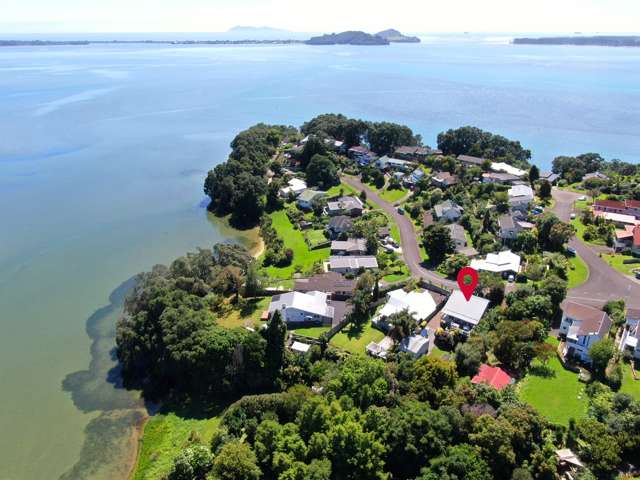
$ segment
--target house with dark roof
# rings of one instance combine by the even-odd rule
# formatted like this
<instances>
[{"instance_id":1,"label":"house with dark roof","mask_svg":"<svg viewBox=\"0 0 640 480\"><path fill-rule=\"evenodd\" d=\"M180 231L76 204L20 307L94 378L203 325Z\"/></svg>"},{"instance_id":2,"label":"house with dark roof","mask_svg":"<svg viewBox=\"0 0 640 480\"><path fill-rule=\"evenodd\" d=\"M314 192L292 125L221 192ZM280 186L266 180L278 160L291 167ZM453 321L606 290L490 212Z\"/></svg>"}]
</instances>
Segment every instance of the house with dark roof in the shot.
<instances>
[{"instance_id":1,"label":"house with dark roof","mask_svg":"<svg viewBox=\"0 0 640 480\"><path fill-rule=\"evenodd\" d=\"M331 242L331 255L365 255L367 252L367 243L366 239L362 238L351 238L345 241L335 240Z\"/></svg>"},{"instance_id":2,"label":"house with dark roof","mask_svg":"<svg viewBox=\"0 0 640 480\"><path fill-rule=\"evenodd\" d=\"M510 184L514 184L517 182L521 181L520 177L509 173L497 172L488 172L482 174L482 182L485 183Z\"/></svg>"},{"instance_id":3,"label":"house with dark roof","mask_svg":"<svg viewBox=\"0 0 640 480\"><path fill-rule=\"evenodd\" d=\"M396 158L405 160L414 161L423 160L430 156L437 155L442 155L442 151L437 149L433 149L429 147L411 146L401 146L396 149L393 154Z\"/></svg>"},{"instance_id":4,"label":"house with dark roof","mask_svg":"<svg viewBox=\"0 0 640 480\"><path fill-rule=\"evenodd\" d=\"M365 146L353 146L347 150L348 157L358 162L360 165L365 166L370 164L376 159L376 155Z\"/></svg>"},{"instance_id":5,"label":"house with dark roof","mask_svg":"<svg viewBox=\"0 0 640 480\"><path fill-rule=\"evenodd\" d=\"M467 155L457 155L457 159L460 163L466 167L481 167L487 160L483 158Z\"/></svg>"},{"instance_id":6,"label":"house with dark roof","mask_svg":"<svg viewBox=\"0 0 640 480\"><path fill-rule=\"evenodd\" d=\"M535 226L535 225L523 219L523 215L518 215L513 213L505 214L498 218L499 231L499 235L502 240L506 242L511 241L516 239L519 233L525 230L532 230Z\"/></svg>"},{"instance_id":7,"label":"house with dark roof","mask_svg":"<svg viewBox=\"0 0 640 480\"><path fill-rule=\"evenodd\" d=\"M451 239L455 245L456 251L460 248L464 248L467 246L467 242L464 228L458 224L448 224L447 227L449 231Z\"/></svg>"},{"instance_id":8,"label":"house with dark roof","mask_svg":"<svg viewBox=\"0 0 640 480\"><path fill-rule=\"evenodd\" d=\"M598 171L594 172L588 173L584 175L582 181L587 181L592 179L607 180L610 178L606 175Z\"/></svg>"},{"instance_id":9,"label":"house with dark roof","mask_svg":"<svg viewBox=\"0 0 640 480\"><path fill-rule=\"evenodd\" d=\"M590 363L589 349L594 343L605 338L608 334L611 327L612 323L608 315L603 311L591 306L586 305L573 301L567 300L561 305L563 313L559 331L566 339L562 347L562 355L568 358L576 358L586 363Z\"/></svg>"},{"instance_id":10,"label":"house with dark roof","mask_svg":"<svg viewBox=\"0 0 640 480\"><path fill-rule=\"evenodd\" d=\"M545 180L549 182L550 184L555 185L559 179L561 177L557 174L552 172L546 171L542 172L540 172L539 177L540 180Z\"/></svg>"},{"instance_id":11,"label":"house with dark roof","mask_svg":"<svg viewBox=\"0 0 640 480\"><path fill-rule=\"evenodd\" d=\"M332 300L350 298L353 294L355 286L355 280L348 279L336 272L330 271L314 275L308 278L300 278L295 281L293 289L305 293L313 291L320 291L329 294Z\"/></svg>"},{"instance_id":12,"label":"house with dark roof","mask_svg":"<svg viewBox=\"0 0 640 480\"><path fill-rule=\"evenodd\" d=\"M472 378L471 382L474 384L485 384L490 386L497 390L501 390L514 383L514 379L499 367L494 367L486 364L482 364L479 369L478 373Z\"/></svg>"},{"instance_id":13,"label":"house with dark roof","mask_svg":"<svg viewBox=\"0 0 640 480\"><path fill-rule=\"evenodd\" d=\"M327 225L327 229L332 238L334 238L343 233L348 233L352 231L354 222L352 218L348 216L342 215L331 217Z\"/></svg>"},{"instance_id":14,"label":"house with dark roof","mask_svg":"<svg viewBox=\"0 0 640 480\"><path fill-rule=\"evenodd\" d=\"M636 200L627 200L623 201L600 199L594 202L592 206L593 212L601 212L632 216L640 220L640 201Z\"/></svg>"},{"instance_id":15,"label":"house with dark roof","mask_svg":"<svg viewBox=\"0 0 640 480\"><path fill-rule=\"evenodd\" d=\"M352 196L343 196L336 200L328 201L326 209L329 216L344 215L348 215L354 217L361 216L363 212L364 208L363 202L359 198Z\"/></svg>"},{"instance_id":16,"label":"house with dark roof","mask_svg":"<svg viewBox=\"0 0 640 480\"><path fill-rule=\"evenodd\" d=\"M448 172L434 172L431 178L432 184L440 188L447 188L451 186L455 185L459 183L459 178L455 175Z\"/></svg>"}]
</instances>

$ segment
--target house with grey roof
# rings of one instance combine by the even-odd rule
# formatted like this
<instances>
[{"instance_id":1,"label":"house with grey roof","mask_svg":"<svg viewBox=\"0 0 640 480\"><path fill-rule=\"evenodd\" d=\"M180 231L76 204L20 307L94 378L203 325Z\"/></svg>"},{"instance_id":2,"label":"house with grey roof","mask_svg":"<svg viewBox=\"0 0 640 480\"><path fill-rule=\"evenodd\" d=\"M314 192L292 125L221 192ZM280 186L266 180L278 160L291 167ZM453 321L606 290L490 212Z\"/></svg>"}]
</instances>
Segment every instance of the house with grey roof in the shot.
<instances>
[{"instance_id":1,"label":"house with grey roof","mask_svg":"<svg viewBox=\"0 0 640 480\"><path fill-rule=\"evenodd\" d=\"M434 206L433 210L437 219L447 221L455 221L459 219L463 214L463 208L450 200L446 201Z\"/></svg>"},{"instance_id":2,"label":"house with grey roof","mask_svg":"<svg viewBox=\"0 0 640 480\"><path fill-rule=\"evenodd\" d=\"M555 183L559 180L560 176L557 174L552 172L546 171L542 172L540 172L539 177L540 180L545 180L549 182L550 184L555 185Z\"/></svg>"},{"instance_id":3,"label":"house with grey roof","mask_svg":"<svg viewBox=\"0 0 640 480\"><path fill-rule=\"evenodd\" d=\"M603 311L594 307L586 305L574 301L566 300L561 306L563 312L562 319L559 331L566 339L562 347L562 353L565 357L577 359L586 363L590 363L589 349L594 343L605 338L608 334L611 327L612 323L608 315Z\"/></svg>"},{"instance_id":4,"label":"house with grey roof","mask_svg":"<svg viewBox=\"0 0 640 480\"><path fill-rule=\"evenodd\" d=\"M451 186L455 185L459 183L459 178L455 175L448 172L434 172L431 177L431 181L434 186L441 188L447 188Z\"/></svg>"},{"instance_id":5,"label":"house with grey roof","mask_svg":"<svg viewBox=\"0 0 640 480\"><path fill-rule=\"evenodd\" d=\"M357 255L361 256L366 254L367 250L367 243L366 239L362 238L350 238L343 241L339 240L335 240L331 242L331 255Z\"/></svg>"},{"instance_id":6,"label":"house with grey roof","mask_svg":"<svg viewBox=\"0 0 640 480\"><path fill-rule=\"evenodd\" d=\"M313 291L318 291L326 293L330 295L331 299L345 299L352 296L355 286L355 280L346 278L342 275L336 272L329 271L317 274L307 278L296 279L294 285L294 291L306 293Z\"/></svg>"},{"instance_id":7,"label":"house with grey roof","mask_svg":"<svg viewBox=\"0 0 640 480\"><path fill-rule=\"evenodd\" d=\"M348 233L352 231L354 223L352 217L343 215L339 215L330 218L326 228L327 228L331 237L334 238L344 233Z\"/></svg>"},{"instance_id":8,"label":"house with grey roof","mask_svg":"<svg viewBox=\"0 0 640 480\"><path fill-rule=\"evenodd\" d=\"M433 149L429 147L421 146L403 146L396 148L393 155L397 158L405 160L414 161L423 160L430 156L437 155L442 155L442 151L438 149Z\"/></svg>"},{"instance_id":9,"label":"house with grey roof","mask_svg":"<svg viewBox=\"0 0 640 480\"><path fill-rule=\"evenodd\" d=\"M535 226L535 225L522 219L523 216L512 213L503 215L498 218L499 230L500 228L499 234L500 238L505 242L511 241L515 240L520 232L527 230L532 230Z\"/></svg>"},{"instance_id":10,"label":"house with grey roof","mask_svg":"<svg viewBox=\"0 0 640 480\"><path fill-rule=\"evenodd\" d=\"M489 304L489 300L473 295L468 302L460 290L455 290L450 296L440 313L442 317L441 324L448 328L459 328L464 334L469 334L473 328L475 328L483 316Z\"/></svg>"},{"instance_id":11,"label":"house with grey roof","mask_svg":"<svg viewBox=\"0 0 640 480\"><path fill-rule=\"evenodd\" d=\"M485 183L510 184L514 184L521 181L520 177L509 173L497 172L488 172L482 174L482 182Z\"/></svg>"},{"instance_id":12,"label":"house with grey roof","mask_svg":"<svg viewBox=\"0 0 640 480\"><path fill-rule=\"evenodd\" d=\"M330 256L329 261L329 270L335 272L344 274L349 273L357 273L362 269L378 269L378 264L375 256Z\"/></svg>"},{"instance_id":13,"label":"house with grey roof","mask_svg":"<svg viewBox=\"0 0 640 480\"><path fill-rule=\"evenodd\" d=\"M347 215L354 217L362 215L364 208L364 204L358 197L350 196L344 196L334 200L328 201L326 209L328 216Z\"/></svg>"},{"instance_id":14,"label":"house with grey roof","mask_svg":"<svg viewBox=\"0 0 640 480\"><path fill-rule=\"evenodd\" d=\"M298 206L303 209L309 210L313 208L313 202L323 198L327 195L323 192L310 189L307 189L300 193L296 201Z\"/></svg>"},{"instance_id":15,"label":"house with grey roof","mask_svg":"<svg viewBox=\"0 0 640 480\"><path fill-rule=\"evenodd\" d=\"M414 165L413 163L405 160L389 157L385 155L379 159L376 163L377 167L383 170L395 170L406 171L410 169Z\"/></svg>"},{"instance_id":16,"label":"house with grey roof","mask_svg":"<svg viewBox=\"0 0 640 480\"><path fill-rule=\"evenodd\" d=\"M462 164L467 167L481 167L487 160L483 158L467 155L458 155L457 160Z\"/></svg>"},{"instance_id":17,"label":"house with grey roof","mask_svg":"<svg viewBox=\"0 0 640 480\"><path fill-rule=\"evenodd\" d=\"M399 348L400 351L410 354L414 359L417 359L428 353L429 346L428 331L425 329L424 331L425 335L417 334L405 337L400 341Z\"/></svg>"},{"instance_id":18,"label":"house with grey roof","mask_svg":"<svg viewBox=\"0 0 640 480\"><path fill-rule=\"evenodd\" d=\"M467 241L464 228L458 224L448 224L447 227L450 233L451 240L452 240L455 246L456 251L463 248L467 247Z\"/></svg>"}]
</instances>

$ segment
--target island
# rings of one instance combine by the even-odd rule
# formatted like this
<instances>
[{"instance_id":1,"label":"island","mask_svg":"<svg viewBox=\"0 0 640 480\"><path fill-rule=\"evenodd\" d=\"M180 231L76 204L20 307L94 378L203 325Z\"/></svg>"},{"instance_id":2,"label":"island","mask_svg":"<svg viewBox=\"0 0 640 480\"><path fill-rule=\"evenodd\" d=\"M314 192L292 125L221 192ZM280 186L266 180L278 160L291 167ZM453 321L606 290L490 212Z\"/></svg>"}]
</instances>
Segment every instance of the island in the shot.
<instances>
[{"instance_id":1,"label":"island","mask_svg":"<svg viewBox=\"0 0 640 480\"><path fill-rule=\"evenodd\" d=\"M570 36L568 37L551 37L529 38L515 38L512 44L523 45L564 45L587 46L629 47L640 47L640 36Z\"/></svg>"},{"instance_id":2,"label":"island","mask_svg":"<svg viewBox=\"0 0 640 480\"><path fill-rule=\"evenodd\" d=\"M630 361L639 357L637 293L614 275L589 275L574 235L595 242L617 238L628 243L627 253L636 249L639 166L614 160L609 162L594 153L554 159L553 172L541 172L531 161L531 152L516 140L470 126L442 131L431 148L407 125L323 113L298 127L260 123L236 135L228 159L214 166L203 183L210 210L240 228L258 227L265 246L254 256L241 246L224 243L197 250L139 276L117 325L116 352L124 387L140 389L145 399L163 407L146 422L134 479L307 480L463 479L602 478L631 473L640 448L640 394ZM597 197L615 192L590 208L584 200L574 205L585 210L570 222L566 201L552 196L552 183L559 188L581 188ZM469 301L463 297L454 278L465 265L480 271L479 283ZM592 302L605 289L621 299Z\"/></svg>"},{"instance_id":3,"label":"island","mask_svg":"<svg viewBox=\"0 0 640 480\"><path fill-rule=\"evenodd\" d=\"M399 31L394 29L388 29L377 33L376 35L387 40L392 43L420 43L421 41L418 37L414 36L407 36L403 34Z\"/></svg>"},{"instance_id":4,"label":"island","mask_svg":"<svg viewBox=\"0 0 640 480\"><path fill-rule=\"evenodd\" d=\"M370 34L360 31L344 31L346 32L327 34L320 36L313 37L305 42L307 45L357 45L364 46L389 45L390 41L379 36Z\"/></svg>"}]
</instances>

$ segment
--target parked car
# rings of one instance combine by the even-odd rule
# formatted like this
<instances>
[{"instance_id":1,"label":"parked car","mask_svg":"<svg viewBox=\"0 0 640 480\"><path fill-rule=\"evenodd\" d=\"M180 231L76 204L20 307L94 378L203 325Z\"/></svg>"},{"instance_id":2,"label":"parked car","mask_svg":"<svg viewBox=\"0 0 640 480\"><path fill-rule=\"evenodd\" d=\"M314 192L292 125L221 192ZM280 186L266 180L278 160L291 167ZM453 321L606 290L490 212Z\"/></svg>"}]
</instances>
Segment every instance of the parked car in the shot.
<instances>
[{"instance_id":1,"label":"parked car","mask_svg":"<svg viewBox=\"0 0 640 480\"><path fill-rule=\"evenodd\" d=\"M511 273L508 277L508 281L509 283L513 283L515 280L515 276L512 274Z\"/></svg>"},{"instance_id":2,"label":"parked car","mask_svg":"<svg viewBox=\"0 0 640 480\"><path fill-rule=\"evenodd\" d=\"M568 255L575 257L577 254L576 250L572 247L567 247L567 249L566 250Z\"/></svg>"},{"instance_id":3,"label":"parked car","mask_svg":"<svg viewBox=\"0 0 640 480\"><path fill-rule=\"evenodd\" d=\"M576 218L576 214L575 213L571 213L570 216L571 219L575 219Z\"/></svg>"},{"instance_id":4,"label":"parked car","mask_svg":"<svg viewBox=\"0 0 640 480\"><path fill-rule=\"evenodd\" d=\"M398 213L402 215L405 213L404 209L402 207L398 207L397 210Z\"/></svg>"},{"instance_id":5,"label":"parked car","mask_svg":"<svg viewBox=\"0 0 640 480\"><path fill-rule=\"evenodd\" d=\"M578 201L586 201L587 199L587 197L583 195L579 197L578 196Z\"/></svg>"}]
</instances>

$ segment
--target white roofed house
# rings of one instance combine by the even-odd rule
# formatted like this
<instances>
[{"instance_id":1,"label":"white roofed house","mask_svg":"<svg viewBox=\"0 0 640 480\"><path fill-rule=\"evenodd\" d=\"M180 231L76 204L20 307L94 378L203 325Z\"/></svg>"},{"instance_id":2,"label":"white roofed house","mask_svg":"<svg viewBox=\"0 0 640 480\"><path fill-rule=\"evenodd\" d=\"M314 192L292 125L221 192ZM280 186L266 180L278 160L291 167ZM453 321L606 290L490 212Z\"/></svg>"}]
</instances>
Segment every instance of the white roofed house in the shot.
<instances>
[{"instance_id":1,"label":"white roofed house","mask_svg":"<svg viewBox=\"0 0 640 480\"><path fill-rule=\"evenodd\" d=\"M462 216L464 211L462 207L455 203L450 200L448 200L439 204L435 205L433 209L436 217L439 220L454 221L458 219Z\"/></svg>"},{"instance_id":2,"label":"white roofed house","mask_svg":"<svg viewBox=\"0 0 640 480\"><path fill-rule=\"evenodd\" d=\"M526 211L531 203L534 199L534 193L531 187L527 185L515 185L508 189L508 199L510 207L514 209L522 210Z\"/></svg>"},{"instance_id":3,"label":"white roofed house","mask_svg":"<svg viewBox=\"0 0 640 480\"><path fill-rule=\"evenodd\" d=\"M489 300L473 295L468 302L460 290L455 290L449 298L441 311L442 319L441 324L449 328L454 327L461 329L464 333L468 334L479 322L484 314L489 304Z\"/></svg>"},{"instance_id":4,"label":"white roofed house","mask_svg":"<svg viewBox=\"0 0 640 480\"><path fill-rule=\"evenodd\" d=\"M296 196L296 197L306 190L307 186L306 182L298 178L293 178L288 181L287 186L283 187L279 190L279 196L285 198L292 194Z\"/></svg>"},{"instance_id":5,"label":"white roofed house","mask_svg":"<svg viewBox=\"0 0 640 480\"><path fill-rule=\"evenodd\" d=\"M512 166L506 163L502 162L493 162L490 167L492 171L498 172L502 172L517 176L518 177L524 177L527 173L526 171Z\"/></svg>"},{"instance_id":6,"label":"white roofed house","mask_svg":"<svg viewBox=\"0 0 640 480\"><path fill-rule=\"evenodd\" d=\"M502 274L504 276L511 274L515 274L519 273L521 260L521 257L508 250L497 253L491 253L487 255L485 259L476 259L472 260L470 266L479 271L485 271Z\"/></svg>"},{"instance_id":7,"label":"white roofed house","mask_svg":"<svg viewBox=\"0 0 640 480\"><path fill-rule=\"evenodd\" d=\"M346 255L344 256L331 256L329 259L329 270L340 273L356 273L363 269L363 270L370 269L378 269L378 264L375 256L352 256Z\"/></svg>"},{"instance_id":8,"label":"white roofed house","mask_svg":"<svg viewBox=\"0 0 640 480\"><path fill-rule=\"evenodd\" d=\"M621 352L629 352L635 359L640 360L640 309L627 308L626 321L620 339L619 348Z\"/></svg>"},{"instance_id":9,"label":"white roofed house","mask_svg":"<svg viewBox=\"0 0 640 480\"><path fill-rule=\"evenodd\" d=\"M362 215L364 208L364 204L359 198L351 196L345 196L338 199L327 202L327 212L329 216L346 215L354 217Z\"/></svg>"},{"instance_id":10,"label":"white roofed house","mask_svg":"<svg viewBox=\"0 0 640 480\"><path fill-rule=\"evenodd\" d=\"M436 304L431 294L427 291L418 291L406 292L402 289L397 289L387 293L387 300L385 304L377 313L372 320L375 325L385 330L390 327L386 322L387 318L392 315L400 312L406 310L419 322L429 318L436 309Z\"/></svg>"},{"instance_id":11,"label":"white roofed house","mask_svg":"<svg viewBox=\"0 0 640 480\"><path fill-rule=\"evenodd\" d=\"M379 159L376 163L377 167L384 170L397 170L406 171L410 169L414 164L408 161L395 158L389 157L385 155Z\"/></svg>"},{"instance_id":12,"label":"white roofed house","mask_svg":"<svg viewBox=\"0 0 640 480\"><path fill-rule=\"evenodd\" d=\"M280 311L284 320L288 324L297 324L314 323L326 325L332 325L335 312L334 307L329 304L329 295L323 292L313 291L307 293L295 292L296 291L273 296L269 308L269 315L276 311Z\"/></svg>"},{"instance_id":13,"label":"white roofed house","mask_svg":"<svg viewBox=\"0 0 640 480\"><path fill-rule=\"evenodd\" d=\"M427 331L425 330L425 334L416 334L409 336L403 338L400 343L399 348L400 351L407 353L413 356L414 359L417 359L424 355L428 353L429 347L429 340L427 335Z\"/></svg>"},{"instance_id":14,"label":"white roofed house","mask_svg":"<svg viewBox=\"0 0 640 480\"><path fill-rule=\"evenodd\" d=\"M565 336L566 340L562 346L562 355L571 358L576 358L586 363L590 363L589 349L594 343L607 337L612 324L611 320L605 312L594 307L567 300L562 305L562 309L563 313L559 333Z\"/></svg>"}]
</instances>

